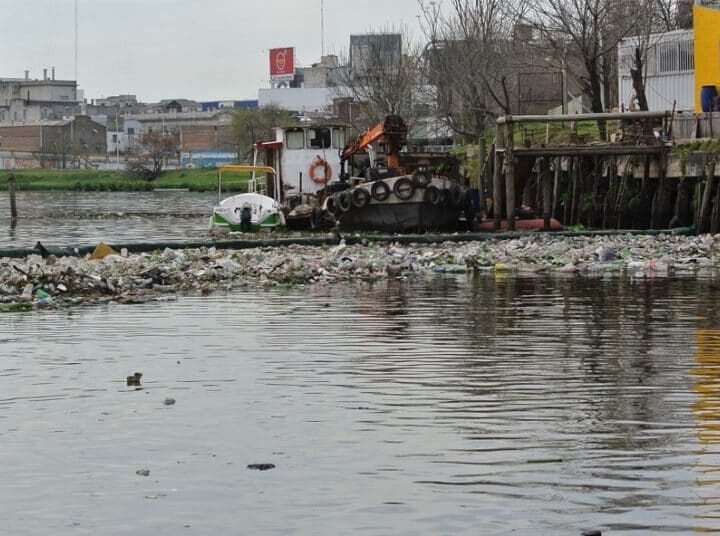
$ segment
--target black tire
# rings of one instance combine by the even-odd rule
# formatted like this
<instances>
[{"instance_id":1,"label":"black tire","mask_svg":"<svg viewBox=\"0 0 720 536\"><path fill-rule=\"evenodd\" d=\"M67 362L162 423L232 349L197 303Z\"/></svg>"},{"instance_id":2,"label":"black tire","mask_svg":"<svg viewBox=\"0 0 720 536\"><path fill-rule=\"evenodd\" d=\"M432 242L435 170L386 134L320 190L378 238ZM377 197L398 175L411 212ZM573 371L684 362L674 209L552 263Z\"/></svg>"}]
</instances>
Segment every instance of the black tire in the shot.
<instances>
[{"instance_id":1,"label":"black tire","mask_svg":"<svg viewBox=\"0 0 720 536\"><path fill-rule=\"evenodd\" d=\"M357 208L361 208L367 205L371 198L370 193L364 188L358 188L352 191L352 202L353 206Z\"/></svg>"},{"instance_id":2,"label":"black tire","mask_svg":"<svg viewBox=\"0 0 720 536\"><path fill-rule=\"evenodd\" d=\"M449 196L448 194L448 190L446 189L439 189L439 204L445 205L448 201Z\"/></svg>"},{"instance_id":3,"label":"black tire","mask_svg":"<svg viewBox=\"0 0 720 536\"><path fill-rule=\"evenodd\" d=\"M390 187L384 180L379 180L372 183L371 190L371 194L373 198L377 201L385 201L389 197L390 193Z\"/></svg>"},{"instance_id":4,"label":"black tire","mask_svg":"<svg viewBox=\"0 0 720 536\"><path fill-rule=\"evenodd\" d=\"M342 213L349 211L352 205L352 192L349 190L344 190L337 195L338 207Z\"/></svg>"},{"instance_id":5,"label":"black tire","mask_svg":"<svg viewBox=\"0 0 720 536\"><path fill-rule=\"evenodd\" d=\"M395 181L393 188L393 192L398 199L403 200L408 200L414 195L415 191L415 187L411 179L407 177L401 177Z\"/></svg>"},{"instance_id":6,"label":"black tire","mask_svg":"<svg viewBox=\"0 0 720 536\"><path fill-rule=\"evenodd\" d=\"M422 188L426 187L431 184L432 176L429 170L423 170L417 169L413 172L412 177L415 185Z\"/></svg>"},{"instance_id":7,"label":"black tire","mask_svg":"<svg viewBox=\"0 0 720 536\"><path fill-rule=\"evenodd\" d=\"M432 185L427 186L423 195L423 200L433 205L437 205L440 203L441 197L439 189Z\"/></svg>"},{"instance_id":8,"label":"black tire","mask_svg":"<svg viewBox=\"0 0 720 536\"><path fill-rule=\"evenodd\" d=\"M448 189L448 204L451 206L459 206L461 202L462 198L462 191L460 187L453 184Z\"/></svg>"},{"instance_id":9,"label":"black tire","mask_svg":"<svg viewBox=\"0 0 720 536\"><path fill-rule=\"evenodd\" d=\"M331 215L335 217L339 215L341 211L338 204L338 200L337 195L333 195L328 197L326 203L326 209Z\"/></svg>"}]
</instances>

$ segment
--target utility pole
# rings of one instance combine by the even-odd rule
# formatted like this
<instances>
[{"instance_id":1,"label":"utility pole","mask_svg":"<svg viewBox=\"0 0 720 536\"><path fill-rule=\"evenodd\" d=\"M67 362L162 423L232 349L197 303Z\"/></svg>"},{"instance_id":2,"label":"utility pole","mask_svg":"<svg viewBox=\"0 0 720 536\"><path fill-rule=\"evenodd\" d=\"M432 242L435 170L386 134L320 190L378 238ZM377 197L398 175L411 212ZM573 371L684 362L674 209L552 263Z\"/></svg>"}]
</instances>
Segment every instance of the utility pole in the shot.
<instances>
[{"instance_id":1,"label":"utility pole","mask_svg":"<svg viewBox=\"0 0 720 536\"><path fill-rule=\"evenodd\" d=\"M322 62L322 58L325 54L324 39L324 0L321 0L321 60Z\"/></svg>"},{"instance_id":2,"label":"utility pole","mask_svg":"<svg viewBox=\"0 0 720 536\"><path fill-rule=\"evenodd\" d=\"M119 156L119 147L120 143L119 130L119 104L116 110L116 123L115 121L116 130L115 128L116 134L115 138L116 152L116 169L118 170L120 169Z\"/></svg>"}]
</instances>

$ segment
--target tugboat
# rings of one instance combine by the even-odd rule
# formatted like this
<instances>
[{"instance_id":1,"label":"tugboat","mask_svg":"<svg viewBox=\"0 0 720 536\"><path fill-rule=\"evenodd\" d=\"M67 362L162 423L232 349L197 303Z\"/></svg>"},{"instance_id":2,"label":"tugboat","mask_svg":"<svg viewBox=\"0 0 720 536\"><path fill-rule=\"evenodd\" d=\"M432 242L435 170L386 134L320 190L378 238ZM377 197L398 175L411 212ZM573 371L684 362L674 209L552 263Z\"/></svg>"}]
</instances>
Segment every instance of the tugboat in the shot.
<instances>
[{"instance_id":1,"label":"tugboat","mask_svg":"<svg viewBox=\"0 0 720 536\"><path fill-rule=\"evenodd\" d=\"M383 121L367 129L359 136L347 144L340 153L340 182L331 184L322 207L335 218L342 229L349 230L396 232L418 232L455 229L458 225L461 214L467 202L466 192L459 184L447 178L433 175L427 163L417 167L412 174L406 174L400 165L400 151L406 142L408 129L402 118L395 115L387 115ZM345 168L354 155L365 150L370 152L370 162L376 162L373 145L377 143L383 146L387 163L368 168L362 177L351 177Z\"/></svg>"}]
</instances>

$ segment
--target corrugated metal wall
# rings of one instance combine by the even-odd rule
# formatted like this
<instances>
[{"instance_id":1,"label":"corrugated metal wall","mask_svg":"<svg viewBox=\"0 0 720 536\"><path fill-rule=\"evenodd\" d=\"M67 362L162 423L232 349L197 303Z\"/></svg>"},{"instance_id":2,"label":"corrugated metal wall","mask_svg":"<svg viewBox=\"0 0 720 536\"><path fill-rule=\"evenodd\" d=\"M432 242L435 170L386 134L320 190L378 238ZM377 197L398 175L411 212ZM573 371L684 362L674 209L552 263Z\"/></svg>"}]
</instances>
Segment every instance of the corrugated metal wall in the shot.
<instances>
[{"instance_id":1,"label":"corrugated metal wall","mask_svg":"<svg viewBox=\"0 0 720 536\"><path fill-rule=\"evenodd\" d=\"M646 95L650 111L669 110L673 108L673 102L676 101L676 109L692 111L695 107L695 91L694 60L692 52L693 30L677 30L665 33L650 35L647 41L646 74ZM618 46L618 60L619 70L618 83L619 107L630 108L634 92L630 75L630 69L635 48L639 42L639 37L622 39Z\"/></svg>"},{"instance_id":2,"label":"corrugated metal wall","mask_svg":"<svg viewBox=\"0 0 720 536\"><path fill-rule=\"evenodd\" d=\"M692 111L694 107L694 95L695 91L694 80L694 73L688 73L663 75L646 78L646 95L650 111L672 110L674 99L677 103L675 109ZM619 94L620 104L627 110L634 93L631 77L627 76L621 76L619 82Z\"/></svg>"}]
</instances>

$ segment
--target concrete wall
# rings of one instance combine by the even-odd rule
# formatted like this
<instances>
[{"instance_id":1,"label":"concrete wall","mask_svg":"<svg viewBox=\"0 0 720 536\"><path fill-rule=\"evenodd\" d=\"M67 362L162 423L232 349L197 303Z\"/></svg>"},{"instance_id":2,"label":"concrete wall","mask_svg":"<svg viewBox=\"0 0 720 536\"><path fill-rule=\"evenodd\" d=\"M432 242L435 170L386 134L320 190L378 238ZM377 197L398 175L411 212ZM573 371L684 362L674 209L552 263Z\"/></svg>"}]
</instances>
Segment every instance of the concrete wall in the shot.
<instances>
[{"instance_id":1,"label":"concrete wall","mask_svg":"<svg viewBox=\"0 0 720 536\"><path fill-rule=\"evenodd\" d=\"M693 18L695 37L695 88L695 112L702 112L700 93L702 86L707 85L720 86L720 11L694 5L693 10Z\"/></svg>"},{"instance_id":2,"label":"concrete wall","mask_svg":"<svg viewBox=\"0 0 720 536\"><path fill-rule=\"evenodd\" d=\"M337 92L337 88L271 88L269 89L259 89L258 94L260 107L274 105L287 110L301 112L318 112L323 111L332 106L333 98Z\"/></svg>"}]
</instances>

